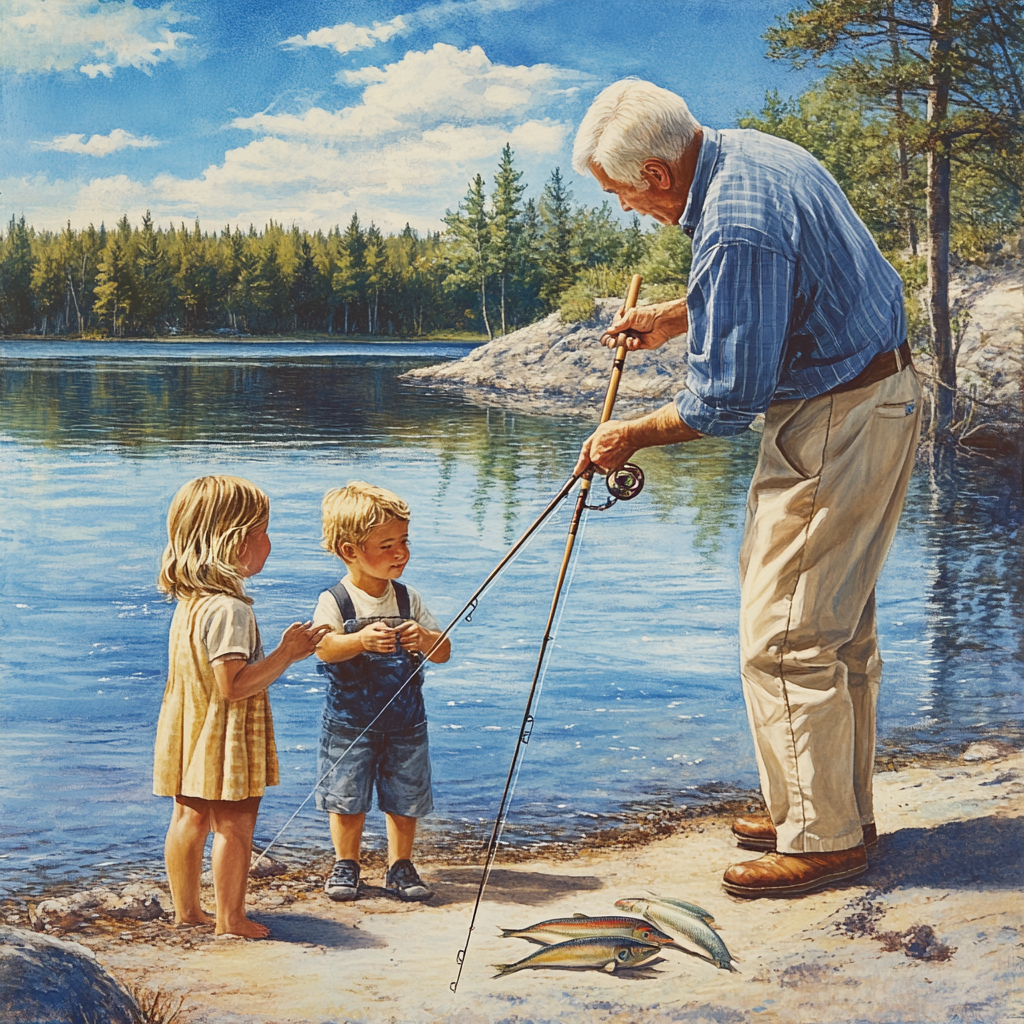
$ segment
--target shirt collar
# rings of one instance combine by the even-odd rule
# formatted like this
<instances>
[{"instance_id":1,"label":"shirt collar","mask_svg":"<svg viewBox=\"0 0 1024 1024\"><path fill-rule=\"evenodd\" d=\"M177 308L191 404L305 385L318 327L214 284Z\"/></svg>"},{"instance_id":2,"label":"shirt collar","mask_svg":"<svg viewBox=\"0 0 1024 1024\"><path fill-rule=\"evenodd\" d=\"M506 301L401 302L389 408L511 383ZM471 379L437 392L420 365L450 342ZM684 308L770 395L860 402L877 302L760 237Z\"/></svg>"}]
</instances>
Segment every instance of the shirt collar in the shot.
<instances>
[{"instance_id":1,"label":"shirt collar","mask_svg":"<svg viewBox=\"0 0 1024 1024\"><path fill-rule=\"evenodd\" d=\"M685 233L692 237L702 214L708 187L716 164L719 151L719 134L716 130L702 126L703 138L695 169L694 177L690 187L687 203L680 221L680 226Z\"/></svg>"}]
</instances>

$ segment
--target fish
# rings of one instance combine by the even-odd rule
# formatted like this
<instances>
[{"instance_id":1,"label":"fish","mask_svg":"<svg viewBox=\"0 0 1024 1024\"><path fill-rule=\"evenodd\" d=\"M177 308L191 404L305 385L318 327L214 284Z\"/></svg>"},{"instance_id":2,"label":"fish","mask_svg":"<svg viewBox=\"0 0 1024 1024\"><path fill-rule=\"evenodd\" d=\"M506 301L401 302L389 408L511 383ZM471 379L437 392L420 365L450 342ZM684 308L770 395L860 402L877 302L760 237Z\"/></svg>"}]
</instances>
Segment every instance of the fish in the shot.
<instances>
[{"instance_id":1,"label":"fish","mask_svg":"<svg viewBox=\"0 0 1024 1024\"><path fill-rule=\"evenodd\" d=\"M617 901L616 905L628 910L641 913L645 918L654 924L683 936L706 951L717 967L726 970L735 971L734 962L738 962L730 953L718 933L704 920L680 908L646 899L625 899Z\"/></svg>"},{"instance_id":2,"label":"fish","mask_svg":"<svg viewBox=\"0 0 1024 1024\"><path fill-rule=\"evenodd\" d=\"M601 969L611 973L618 967L628 968L637 966L658 953L662 948L659 944L642 942L630 938L618 936L590 936L547 945L513 964L492 964L499 973L494 977L500 977L528 968L588 968Z\"/></svg>"},{"instance_id":3,"label":"fish","mask_svg":"<svg viewBox=\"0 0 1024 1024\"><path fill-rule=\"evenodd\" d=\"M609 936L621 936L648 943L661 945L674 942L673 938L642 918L619 916L592 917L581 914L576 914L572 917L546 920L521 929L501 929L503 937L517 937L544 944L551 944L574 938Z\"/></svg>"},{"instance_id":4,"label":"fish","mask_svg":"<svg viewBox=\"0 0 1024 1024\"><path fill-rule=\"evenodd\" d=\"M679 899L658 894L651 893L650 897L653 901L662 903L679 908L703 920L710 925L714 923L714 918L712 914L699 906Z\"/></svg>"}]
</instances>

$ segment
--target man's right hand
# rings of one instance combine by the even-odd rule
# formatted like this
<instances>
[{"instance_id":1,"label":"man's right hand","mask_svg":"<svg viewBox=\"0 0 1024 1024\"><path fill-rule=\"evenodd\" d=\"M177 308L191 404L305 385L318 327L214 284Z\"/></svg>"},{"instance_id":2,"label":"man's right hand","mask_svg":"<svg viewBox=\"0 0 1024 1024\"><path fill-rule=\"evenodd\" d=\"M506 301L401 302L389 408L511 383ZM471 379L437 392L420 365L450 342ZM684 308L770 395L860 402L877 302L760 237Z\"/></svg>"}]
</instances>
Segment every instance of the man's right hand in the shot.
<instances>
[{"instance_id":1,"label":"man's right hand","mask_svg":"<svg viewBox=\"0 0 1024 1024\"><path fill-rule=\"evenodd\" d=\"M627 310L619 310L614 321L600 339L603 345L614 348L623 343L628 351L656 349L672 338L688 331L688 318L686 300L681 298L647 306L637 307Z\"/></svg>"}]
</instances>

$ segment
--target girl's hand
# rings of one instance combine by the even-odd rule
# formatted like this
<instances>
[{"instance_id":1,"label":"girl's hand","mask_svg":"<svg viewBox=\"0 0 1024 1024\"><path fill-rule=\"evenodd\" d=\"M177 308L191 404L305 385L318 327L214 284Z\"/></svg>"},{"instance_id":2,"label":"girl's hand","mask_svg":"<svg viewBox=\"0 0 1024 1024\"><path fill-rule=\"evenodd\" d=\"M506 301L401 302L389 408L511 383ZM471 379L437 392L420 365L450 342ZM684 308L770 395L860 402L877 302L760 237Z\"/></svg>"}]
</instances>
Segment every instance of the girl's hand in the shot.
<instances>
[{"instance_id":1,"label":"girl's hand","mask_svg":"<svg viewBox=\"0 0 1024 1024\"><path fill-rule=\"evenodd\" d=\"M382 622L374 622L361 629L357 635L364 651L375 653L393 653L396 649L396 631Z\"/></svg>"},{"instance_id":2,"label":"girl's hand","mask_svg":"<svg viewBox=\"0 0 1024 1024\"><path fill-rule=\"evenodd\" d=\"M314 652L321 639L330 631L330 627L325 625L314 627L310 620L303 623L296 622L292 624L284 631L278 649L287 660L291 663L303 660Z\"/></svg>"}]
</instances>

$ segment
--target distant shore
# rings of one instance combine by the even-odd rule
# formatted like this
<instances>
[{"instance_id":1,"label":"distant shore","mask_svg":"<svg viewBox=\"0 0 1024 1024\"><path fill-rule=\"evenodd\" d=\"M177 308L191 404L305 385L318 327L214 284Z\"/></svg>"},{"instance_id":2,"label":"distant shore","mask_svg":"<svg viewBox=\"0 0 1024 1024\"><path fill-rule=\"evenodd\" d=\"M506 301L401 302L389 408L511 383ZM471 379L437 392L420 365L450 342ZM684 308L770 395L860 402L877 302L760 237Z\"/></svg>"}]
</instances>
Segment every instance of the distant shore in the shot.
<instances>
[{"instance_id":1,"label":"distant shore","mask_svg":"<svg viewBox=\"0 0 1024 1024\"><path fill-rule=\"evenodd\" d=\"M342 334L314 334L305 332L297 334L263 335L231 334L219 335L211 333L163 335L152 337L87 337L63 335L0 335L0 343L11 342L66 344L113 344L117 345L186 344L207 343L249 345L268 344L373 344L380 345L401 344L418 345L436 343L450 343L472 345L482 345L488 342L487 336L466 332L455 332L451 334L414 337Z\"/></svg>"}]
</instances>

